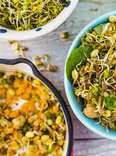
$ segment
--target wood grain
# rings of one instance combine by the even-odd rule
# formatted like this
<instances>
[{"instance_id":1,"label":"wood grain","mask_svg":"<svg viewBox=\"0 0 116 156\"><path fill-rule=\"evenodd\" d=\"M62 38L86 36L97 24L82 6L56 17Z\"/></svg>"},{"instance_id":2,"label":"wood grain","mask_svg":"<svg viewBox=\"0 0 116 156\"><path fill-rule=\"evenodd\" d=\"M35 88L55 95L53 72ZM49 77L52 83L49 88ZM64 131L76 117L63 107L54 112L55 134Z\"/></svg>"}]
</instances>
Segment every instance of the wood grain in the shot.
<instances>
[{"instance_id":1,"label":"wood grain","mask_svg":"<svg viewBox=\"0 0 116 156\"><path fill-rule=\"evenodd\" d=\"M67 53L72 41L84 26L97 17L107 12L111 11L116 10L116 0L85 0L80 0L79 4L72 15L71 16L65 23L56 30L53 32L45 36L35 39L36 40L24 41L21 43L28 47L29 47L29 52L26 54L29 59L32 55L39 54L48 53L51 57L51 62L54 63L59 66L59 72L55 73L43 73L61 92L70 110L71 115L73 120L74 128L74 150L75 156L107 156L116 156L116 144L115 142L103 139L99 136L90 131L83 125L78 121L72 112L66 99L66 97L63 84L63 78L64 66ZM7 41L0 41L0 58L14 58L16 57L12 52L11 48ZM71 35L72 33L72 40L67 42L63 42L59 40L59 35L57 34L62 31L68 31Z\"/></svg>"},{"instance_id":2,"label":"wood grain","mask_svg":"<svg viewBox=\"0 0 116 156\"><path fill-rule=\"evenodd\" d=\"M75 141L74 147L75 155L76 156L116 156L116 143L105 139L96 139L92 140L92 139L90 140L81 140Z\"/></svg>"}]
</instances>

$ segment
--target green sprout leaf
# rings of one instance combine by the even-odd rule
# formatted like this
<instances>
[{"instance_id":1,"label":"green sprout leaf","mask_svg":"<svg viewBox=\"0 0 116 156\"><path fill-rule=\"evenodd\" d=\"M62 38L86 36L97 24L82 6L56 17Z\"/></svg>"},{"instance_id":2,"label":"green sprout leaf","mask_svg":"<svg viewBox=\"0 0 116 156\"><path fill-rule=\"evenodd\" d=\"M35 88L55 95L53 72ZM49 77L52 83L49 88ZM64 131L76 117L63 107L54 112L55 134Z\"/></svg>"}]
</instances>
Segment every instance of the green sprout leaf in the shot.
<instances>
[{"instance_id":1,"label":"green sprout leaf","mask_svg":"<svg viewBox=\"0 0 116 156\"><path fill-rule=\"evenodd\" d=\"M101 24L97 26L93 29L95 30L97 34L101 34L103 30L103 24Z\"/></svg>"},{"instance_id":2,"label":"green sprout leaf","mask_svg":"<svg viewBox=\"0 0 116 156\"><path fill-rule=\"evenodd\" d=\"M116 110L116 97L112 96L114 97L107 96L106 98L105 96L105 107L109 109L110 110Z\"/></svg>"}]
</instances>

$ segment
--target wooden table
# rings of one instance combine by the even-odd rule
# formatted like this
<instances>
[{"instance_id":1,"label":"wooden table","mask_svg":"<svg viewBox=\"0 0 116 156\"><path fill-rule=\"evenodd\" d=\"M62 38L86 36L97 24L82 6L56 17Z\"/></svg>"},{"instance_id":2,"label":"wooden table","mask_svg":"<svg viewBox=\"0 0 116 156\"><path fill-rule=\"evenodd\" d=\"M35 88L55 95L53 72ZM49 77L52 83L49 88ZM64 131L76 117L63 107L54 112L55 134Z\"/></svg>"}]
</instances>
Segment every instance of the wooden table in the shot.
<instances>
[{"instance_id":1,"label":"wooden table","mask_svg":"<svg viewBox=\"0 0 116 156\"><path fill-rule=\"evenodd\" d=\"M60 70L56 73L42 73L60 90L62 94L66 101L66 98L63 85L63 80L64 64L67 53L70 46L72 42L72 40L67 42L63 42L59 40L58 33L61 31L66 31L70 32L73 36L74 37L78 34L83 27L92 20L101 15L109 11L112 11L116 9L116 0L80 0L80 2L76 9L70 18L61 26L55 31L51 33L46 36L34 40L22 42L22 44L23 44L29 47L30 52L26 53L29 58L31 55L38 54L48 53L50 54L52 63L54 63L59 66ZM75 156L116 156L116 142L111 141L103 138L102 137L95 134L89 130L77 120L71 110L70 111L72 116L74 127L74 150ZM11 48L7 41L0 41L0 57L3 58L14 58L16 57L12 52ZM67 104L70 110L70 108L67 101Z\"/></svg>"}]
</instances>

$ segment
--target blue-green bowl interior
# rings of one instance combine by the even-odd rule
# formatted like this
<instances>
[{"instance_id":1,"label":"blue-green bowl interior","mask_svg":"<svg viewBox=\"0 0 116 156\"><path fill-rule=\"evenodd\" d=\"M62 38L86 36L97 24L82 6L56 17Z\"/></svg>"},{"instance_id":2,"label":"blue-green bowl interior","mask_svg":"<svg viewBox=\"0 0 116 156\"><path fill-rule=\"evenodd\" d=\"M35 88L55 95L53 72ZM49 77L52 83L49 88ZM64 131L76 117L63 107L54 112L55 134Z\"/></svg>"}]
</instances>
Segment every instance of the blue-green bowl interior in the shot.
<instances>
[{"instance_id":1,"label":"blue-green bowl interior","mask_svg":"<svg viewBox=\"0 0 116 156\"><path fill-rule=\"evenodd\" d=\"M104 23L108 22L108 19L110 15L116 15L116 11L112 11L114 12L110 12L98 18L89 24L79 33L74 41L71 46L69 50L65 65L64 81L65 85L65 89L69 103L74 113L79 120L88 128L94 132L104 137L109 139L116 140L116 132L110 129L107 129L99 124L96 120L90 119L86 117L83 113L83 109L82 107L83 105L79 103L79 102L74 94L73 88L71 83L68 79L66 73L66 67L68 58L70 55L73 49L79 46L80 44L80 39L84 36L85 32L87 32L98 25Z\"/></svg>"}]
</instances>

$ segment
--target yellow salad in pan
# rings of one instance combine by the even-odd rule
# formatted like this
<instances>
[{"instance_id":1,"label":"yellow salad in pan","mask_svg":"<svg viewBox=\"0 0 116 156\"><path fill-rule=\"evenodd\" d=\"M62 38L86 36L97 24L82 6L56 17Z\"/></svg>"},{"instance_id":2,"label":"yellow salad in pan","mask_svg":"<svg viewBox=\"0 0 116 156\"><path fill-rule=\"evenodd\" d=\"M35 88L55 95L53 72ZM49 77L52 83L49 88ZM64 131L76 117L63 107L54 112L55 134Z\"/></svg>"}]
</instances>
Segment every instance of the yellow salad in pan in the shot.
<instances>
[{"instance_id":1,"label":"yellow salad in pan","mask_svg":"<svg viewBox=\"0 0 116 156\"><path fill-rule=\"evenodd\" d=\"M39 80L35 78L24 73L18 72L6 72L0 71L0 156L62 156L64 148L65 143L66 131L66 125L63 112L62 111L59 103L54 94Z\"/></svg>"}]
</instances>

